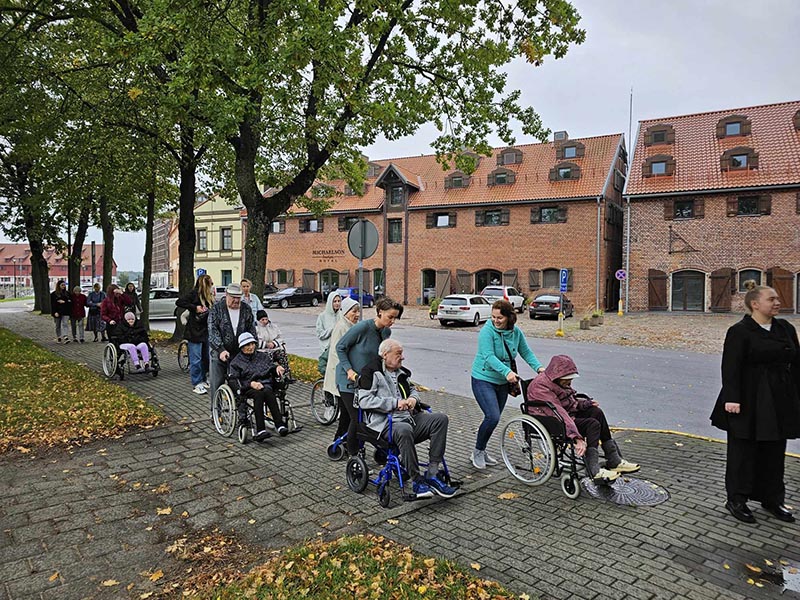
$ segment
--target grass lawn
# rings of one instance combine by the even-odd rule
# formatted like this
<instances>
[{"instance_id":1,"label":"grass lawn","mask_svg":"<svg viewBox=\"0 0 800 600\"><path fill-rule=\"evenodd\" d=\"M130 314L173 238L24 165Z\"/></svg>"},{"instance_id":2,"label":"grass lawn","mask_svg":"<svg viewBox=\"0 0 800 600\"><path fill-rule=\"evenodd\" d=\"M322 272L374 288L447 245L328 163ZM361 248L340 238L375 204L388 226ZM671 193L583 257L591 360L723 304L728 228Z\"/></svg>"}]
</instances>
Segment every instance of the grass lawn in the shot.
<instances>
[{"instance_id":1,"label":"grass lawn","mask_svg":"<svg viewBox=\"0 0 800 600\"><path fill-rule=\"evenodd\" d=\"M149 405L141 398L121 387L108 383L98 374L84 366L68 361L5 329L0 328L0 347L2 351L0 362L0 453L15 449L26 453L30 448L84 443L96 439L119 435L130 427L149 427L159 424L164 418L160 410Z\"/></svg>"},{"instance_id":2,"label":"grass lawn","mask_svg":"<svg viewBox=\"0 0 800 600\"><path fill-rule=\"evenodd\" d=\"M247 576L218 587L204 597L216 600L230 600L247 598L277 600L304 598L320 600L340 600L345 598L414 600L431 599L485 600L516 599L530 600L528 596L514 594L493 581L479 578L478 571L481 565L473 564L471 573L448 560L423 557L413 553L411 549L373 534L341 538L331 542L317 541L284 550L266 563L252 570Z\"/></svg>"},{"instance_id":3,"label":"grass lawn","mask_svg":"<svg viewBox=\"0 0 800 600\"><path fill-rule=\"evenodd\" d=\"M33 300L35 296L24 296L16 298L12 297L7 297L3 299L0 299L0 302L10 302L28 300Z\"/></svg>"}]
</instances>

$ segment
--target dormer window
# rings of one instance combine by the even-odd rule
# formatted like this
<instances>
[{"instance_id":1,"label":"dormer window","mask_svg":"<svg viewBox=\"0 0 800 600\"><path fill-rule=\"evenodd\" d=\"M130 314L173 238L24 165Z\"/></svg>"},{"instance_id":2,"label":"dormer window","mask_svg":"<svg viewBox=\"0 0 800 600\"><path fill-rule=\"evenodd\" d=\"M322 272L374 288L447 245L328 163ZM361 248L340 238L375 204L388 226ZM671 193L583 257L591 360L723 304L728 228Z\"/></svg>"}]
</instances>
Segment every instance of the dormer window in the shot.
<instances>
[{"instance_id":1,"label":"dormer window","mask_svg":"<svg viewBox=\"0 0 800 600\"><path fill-rule=\"evenodd\" d=\"M376 163L368 163L367 178L374 178L378 176L381 172L383 167Z\"/></svg>"},{"instance_id":2,"label":"dormer window","mask_svg":"<svg viewBox=\"0 0 800 600\"><path fill-rule=\"evenodd\" d=\"M646 178L648 177L661 176L670 176L675 174L675 161L673 157L669 155L654 155L656 156L649 157L643 164L642 176Z\"/></svg>"},{"instance_id":3,"label":"dormer window","mask_svg":"<svg viewBox=\"0 0 800 600\"><path fill-rule=\"evenodd\" d=\"M720 160L721 170L725 171L746 170L757 169L759 164L759 156L752 148L744 147L737 147L723 153Z\"/></svg>"},{"instance_id":4,"label":"dormer window","mask_svg":"<svg viewBox=\"0 0 800 600\"><path fill-rule=\"evenodd\" d=\"M550 170L549 177L550 181L561 181L576 180L580 178L581 171L579 166L574 163L568 162L558 164L558 165Z\"/></svg>"},{"instance_id":5,"label":"dormer window","mask_svg":"<svg viewBox=\"0 0 800 600\"><path fill-rule=\"evenodd\" d=\"M514 184L516 175L513 171L507 169L499 168L494 171L487 176L487 185L492 186L497 185Z\"/></svg>"},{"instance_id":6,"label":"dormer window","mask_svg":"<svg viewBox=\"0 0 800 600\"><path fill-rule=\"evenodd\" d=\"M648 146L664 144L673 144L675 141L675 134L673 126L669 124L656 124L646 128L644 135L644 140L645 146Z\"/></svg>"},{"instance_id":7,"label":"dormer window","mask_svg":"<svg viewBox=\"0 0 800 600\"><path fill-rule=\"evenodd\" d=\"M394 206L398 206L402 205L404 198L404 190L402 186L393 186L390 191L390 205Z\"/></svg>"},{"instance_id":8,"label":"dormer window","mask_svg":"<svg viewBox=\"0 0 800 600\"><path fill-rule=\"evenodd\" d=\"M793 118L794 129L800 131L800 110L798 110L795 114Z\"/></svg>"},{"instance_id":9,"label":"dormer window","mask_svg":"<svg viewBox=\"0 0 800 600\"><path fill-rule=\"evenodd\" d=\"M497 165L503 165L522 164L523 154L520 150L513 148L506 148L497 155Z\"/></svg>"},{"instance_id":10,"label":"dormer window","mask_svg":"<svg viewBox=\"0 0 800 600\"><path fill-rule=\"evenodd\" d=\"M751 122L746 116L738 115L731 115L720 120L717 125L716 135L718 139L728 137L747 136L751 135Z\"/></svg>"},{"instance_id":11,"label":"dormer window","mask_svg":"<svg viewBox=\"0 0 800 600\"><path fill-rule=\"evenodd\" d=\"M460 188L465 188L469 186L471 178L460 171L456 171L445 178L445 189Z\"/></svg>"},{"instance_id":12,"label":"dormer window","mask_svg":"<svg viewBox=\"0 0 800 600\"><path fill-rule=\"evenodd\" d=\"M556 160L561 161L567 159L583 158L585 151L585 146L580 142L572 140L570 141L566 141L562 143L557 143L556 148Z\"/></svg>"},{"instance_id":13,"label":"dormer window","mask_svg":"<svg viewBox=\"0 0 800 600\"><path fill-rule=\"evenodd\" d=\"M576 152L577 150L575 146L568 146L564 148L564 158L575 158L576 156Z\"/></svg>"}]
</instances>

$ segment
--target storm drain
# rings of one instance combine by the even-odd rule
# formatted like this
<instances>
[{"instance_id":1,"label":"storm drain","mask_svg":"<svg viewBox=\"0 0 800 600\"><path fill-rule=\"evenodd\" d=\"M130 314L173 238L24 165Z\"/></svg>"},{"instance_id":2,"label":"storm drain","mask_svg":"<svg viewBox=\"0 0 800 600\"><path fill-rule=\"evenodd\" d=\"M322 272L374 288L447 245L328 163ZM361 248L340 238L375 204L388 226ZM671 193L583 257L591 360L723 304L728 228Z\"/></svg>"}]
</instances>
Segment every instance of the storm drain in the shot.
<instances>
[{"instance_id":1,"label":"storm drain","mask_svg":"<svg viewBox=\"0 0 800 600\"><path fill-rule=\"evenodd\" d=\"M609 485L598 485L591 478L585 477L581 482L583 488L590 496L620 505L635 506L655 506L667 501L670 497L667 490L649 481L625 477L620 477Z\"/></svg>"}]
</instances>

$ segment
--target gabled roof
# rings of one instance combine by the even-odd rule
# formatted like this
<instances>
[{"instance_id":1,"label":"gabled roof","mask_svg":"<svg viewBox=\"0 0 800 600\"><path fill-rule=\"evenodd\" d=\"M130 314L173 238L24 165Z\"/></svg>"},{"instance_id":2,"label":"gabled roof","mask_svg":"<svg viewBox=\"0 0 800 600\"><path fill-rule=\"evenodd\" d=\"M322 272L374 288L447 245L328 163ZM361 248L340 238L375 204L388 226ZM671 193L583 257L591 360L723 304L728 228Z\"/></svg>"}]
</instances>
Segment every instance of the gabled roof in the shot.
<instances>
[{"instance_id":1,"label":"gabled roof","mask_svg":"<svg viewBox=\"0 0 800 600\"><path fill-rule=\"evenodd\" d=\"M625 193L630 196L669 193L787 185L800 183L800 132L795 129L793 118L800 108L800 101L645 120L640 121L634 156L630 164L629 175ZM758 168L741 171L721 171L720 158L724 152L738 147L752 148L759 155ZM747 116L752 125L750 135L718 138L716 134L717 125L721 119L733 115ZM646 159L655 155L671 155L675 161L675 174L668 176L643 177L642 166ZM676 141L670 145L660 144L646 147L644 137L647 129L658 124L673 125Z\"/></svg>"},{"instance_id":2,"label":"gabled roof","mask_svg":"<svg viewBox=\"0 0 800 600\"><path fill-rule=\"evenodd\" d=\"M12 258L18 258L23 259L27 264L30 260L30 246L26 243L0 243L0 263L10 263ZM46 247L43 253L43 255L49 265L66 265L67 262L62 254L57 252L53 247ZM82 248L82 261L86 264L91 264L91 244L85 244ZM96 253L95 257L97 262L102 262L103 258L104 244L95 244ZM115 260L113 265L116 266Z\"/></svg>"},{"instance_id":3,"label":"gabled roof","mask_svg":"<svg viewBox=\"0 0 800 600\"><path fill-rule=\"evenodd\" d=\"M384 188L383 184L388 174L392 172L396 173L402 182L407 185L413 187L417 190L424 190L424 185L422 179L419 175L408 170L399 165L395 165L394 163L390 163L381 173L375 181L375 186L379 188Z\"/></svg>"},{"instance_id":4,"label":"gabled roof","mask_svg":"<svg viewBox=\"0 0 800 600\"><path fill-rule=\"evenodd\" d=\"M329 212L355 212L380 210L384 201L384 191L376 185L386 173L390 165L407 181L420 191L410 190L409 209L547 200L595 197L601 196L619 146L623 142L622 133L603 136L575 139L585 144L585 156L567 161L581 166L581 178L573 181L549 181L550 170L557 165L555 144L551 142L513 146L523 153L522 163L502 166L501 168L515 172L516 180L513 184L487 186L487 176L498 168L497 157L506 147L495 148L491 157L482 157L467 187L445 189L445 178L457 169L442 170L434 154L369 161L385 167L378 178L367 179L367 190L364 196L344 196L345 182L340 180L326 182L340 192ZM305 209L296 206L291 210L296 214L308 214Z\"/></svg>"}]
</instances>

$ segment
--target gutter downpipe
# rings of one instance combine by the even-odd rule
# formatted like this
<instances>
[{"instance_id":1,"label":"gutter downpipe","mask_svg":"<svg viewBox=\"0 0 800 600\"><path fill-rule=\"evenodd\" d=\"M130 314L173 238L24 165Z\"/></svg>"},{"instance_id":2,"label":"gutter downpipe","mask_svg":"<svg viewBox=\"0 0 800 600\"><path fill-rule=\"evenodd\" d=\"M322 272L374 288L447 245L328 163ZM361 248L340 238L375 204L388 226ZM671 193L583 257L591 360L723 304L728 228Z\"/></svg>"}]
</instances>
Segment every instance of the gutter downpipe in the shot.
<instances>
[{"instance_id":1,"label":"gutter downpipe","mask_svg":"<svg viewBox=\"0 0 800 600\"><path fill-rule=\"evenodd\" d=\"M626 226L626 241L625 264L625 270L627 275L625 279L625 314L628 314L630 305L629 301L630 273L630 251L631 229L631 204L630 197L628 194L625 198L627 203Z\"/></svg>"},{"instance_id":2,"label":"gutter downpipe","mask_svg":"<svg viewBox=\"0 0 800 600\"><path fill-rule=\"evenodd\" d=\"M596 231L596 287L595 310L601 310L600 303L600 284L601 242L600 238L601 234L601 230L602 204L603 196L599 195L596 200L597 206Z\"/></svg>"}]
</instances>

